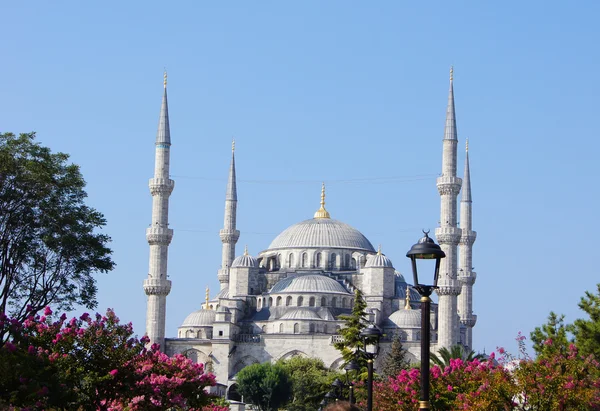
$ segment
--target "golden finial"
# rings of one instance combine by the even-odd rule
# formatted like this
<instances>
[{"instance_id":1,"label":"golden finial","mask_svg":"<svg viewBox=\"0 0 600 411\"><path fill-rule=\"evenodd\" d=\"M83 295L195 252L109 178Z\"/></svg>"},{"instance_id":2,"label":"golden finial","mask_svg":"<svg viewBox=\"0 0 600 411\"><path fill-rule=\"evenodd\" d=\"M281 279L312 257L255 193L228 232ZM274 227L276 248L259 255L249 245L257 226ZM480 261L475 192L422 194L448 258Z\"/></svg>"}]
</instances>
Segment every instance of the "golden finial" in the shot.
<instances>
[{"instance_id":1,"label":"golden finial","mask_svg":"<svg viewBox=\"0 0 600 411\"><path fill-rule=\"evenodd\" d=\"M451 66L450 71L450 81L453 81L453 66Z\"/></svg>"},{"instance_id":2,"label":"golden finial","mask_svg":"<svg viewBox=\"0 0 600 411\"><path fill-rule=\"evenodd\" d=\"M407 285L406 292L406 303L404 308L407 310L409 310L411 309L410 302L410 291L408 286Z\"/></svg>"},{"instance_id":3,"label":"golden finial","mask_svg":"<svg viewBox=\"0 0 600 411\"><path fill-rule=\"evenodd\" d=\"M205 304L205 309L208 310L209 308L209 288L207 285L206 290L206 294L205 299L206 297Z\"/></svg>"},{"instance_id":4,"label":"golden finial","mask_svg":"<svg viewBox=\"0 0 600 411\"><path fill-rule=\"evenodd\" d=\"M378 247L377 255L381 255L381 244L379 244Z\"/></svg>"},{"instance_id":5,"label":"golden finial","mask_svg":"<svg viewBox=\"0 0 600 411\"><path fill-rule=\"evenodd\" d=\"M469 147L469 141L467 137L466 142L466 153L468 153Z\"/></svg>"},{"instance_id":6,"label":"golden finial","mask_svg":"<svg viewBox=\"0 0 600 411\"><path fill-rule=\"evenodd\" d=\"M244 254L244 256L248 256L248 250L247 245L245 245Z\"/></svg>"},{"instance_id":7,"label":"golden finial","mask_svg":"<svg viewBox=\"0 0 600 411\"><path fill-rule=\"evenodd\" d=\"M167 83L167 72L165 68L164 73L164 86L166 89Z\"/></svg>"},{"instance_id":8,"label":"golden finial","mask_svg":"<svg viewBox=\"0 0 600 411\"><path fill-rule=\"evenodd\" d=\"M330 215L325 208L325 184L324 182L322 183L321 198L320 209L314 214L314 218L330 218Z\"/></svg>"},{"instance_id":9,"label":"golden finial","mask_svg":"<svg viewBox=\"0 0 600 411\"><path fill-rule=\"evenodd\" d=\"M235 140L236 139L232 138L232 152L236 151L235 150Z\"/></svg>"}]
</instances>

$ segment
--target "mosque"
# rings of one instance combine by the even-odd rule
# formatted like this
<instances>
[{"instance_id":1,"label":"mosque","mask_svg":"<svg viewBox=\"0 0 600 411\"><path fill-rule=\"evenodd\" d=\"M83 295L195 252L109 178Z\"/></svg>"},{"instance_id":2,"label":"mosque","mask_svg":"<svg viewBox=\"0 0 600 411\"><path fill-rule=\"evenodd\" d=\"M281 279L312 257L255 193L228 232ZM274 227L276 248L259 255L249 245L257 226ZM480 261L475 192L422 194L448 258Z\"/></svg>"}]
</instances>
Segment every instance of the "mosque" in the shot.
<instances>
[{"instance_id":1,"label":"mosque","mask_svg":"<svg viewBox=\"0 0 600 411\"><path fill-rule=\"evenodd\" d=\"M337 331L344 325L339 316L351 313L356 289L360 289L366 302L370 320L388 336L381 343L382 354L389 350L392 335L399 335L410 356L416 363L420 355L420 295L394 267L392 262L361 233L350 225L332 218L326 207L325 186L322 187L320 207L311 218L292 225L279 234L265 250L254 256L245 251L236 257L236 246L240 233L236 228L237 199L235 157L233 146L225 200L224 227L219 232L222 243L221 267L217 274L221 290L211 298L207 289L206 300L198 311L190 313L182 322L175 337L165 338L166 299L171 287L171 280L167 279L167 258L173 230L168 227L169 197L175 185L169 174L171 144L167 97L167 79L165 73L163 98L156 141L155 174L148 184L153 198L152 222L146 234L150 249L149 274L143 285L147 298L146 333L152 343L158 343L167 354L183 353L203 364L216 375L220 392L235 400L235 375L247 365L288 358L297 355L320 358L332 370L344 365L341 356L333 345L340 337ZM472 348L472 329L477 321L472 308L472 288L477 275L472 270L472 247L477 235L472 229L472 208L468 148L464 168L464 178L457 177L457 140L453 87L453 74L451 69L448 102L442 152L442 172L436 183L441 200L440 226L435 230L436 238L446 255L441 264L437 304L432 304L431 333L432 350L459 344ZM462 224L458 228L458 213Z\"/></svg>"}]
</instances>

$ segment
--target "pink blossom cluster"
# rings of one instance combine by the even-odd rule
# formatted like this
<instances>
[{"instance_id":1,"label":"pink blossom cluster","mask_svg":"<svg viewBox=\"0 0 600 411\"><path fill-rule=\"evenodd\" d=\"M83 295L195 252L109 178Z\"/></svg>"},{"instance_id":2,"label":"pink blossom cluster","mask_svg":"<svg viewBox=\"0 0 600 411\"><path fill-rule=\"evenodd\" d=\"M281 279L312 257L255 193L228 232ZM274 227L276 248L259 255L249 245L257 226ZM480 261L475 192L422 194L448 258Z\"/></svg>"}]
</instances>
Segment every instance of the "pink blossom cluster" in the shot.
<instances>
[{"instance_id":1,"label":"pink blossom cluster","mask_svg":"<svg viewBox=\"0 0 600 411\"><path fill-rule=\"evenodd\" d=\"M148 348L148 338L134 338L132 324L120 324L118 318L112 310L108 310L105 315L92 316L87 313L68 321L64 314L53 322L51 309L47 306L41 315L32 313L21 323L0 313L0 328L10 337L0 345L0 391L9 393L0 399L0 408L39 410L51 408L114 410L153 410L176 409L223 411L228 407L210 406L211 398L205 391L206 387L215 385L214 375L205 373L202 364L197 364L182 355L168 356L160 351L157 345Z\"/></svg>"}]
</instances>

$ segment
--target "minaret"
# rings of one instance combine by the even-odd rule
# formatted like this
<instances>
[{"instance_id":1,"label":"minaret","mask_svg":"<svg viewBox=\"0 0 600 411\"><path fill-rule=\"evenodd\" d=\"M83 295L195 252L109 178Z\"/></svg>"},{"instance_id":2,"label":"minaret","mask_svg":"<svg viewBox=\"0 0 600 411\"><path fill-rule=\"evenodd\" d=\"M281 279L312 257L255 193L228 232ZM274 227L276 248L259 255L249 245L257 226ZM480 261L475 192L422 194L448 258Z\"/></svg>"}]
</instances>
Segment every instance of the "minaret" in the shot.
<instances>
[{"instance_id":1,"label":"minaret","mask_svg":"<svg viewBox=\"0 0 600 411\"><path fill-rule=\"evenodd\" d=\"M461 187L461 179L456 176L457 168L457 136L453 88L453 68L450 72L450 84L444 137L443 142L442 175L437 179L437 186L441 199L441 212L440 227L436 229L436 237L446 256L441 262L437 293L439 297L438 308L438 349L442 347L451 347L459 342L459 324L457 310L457 297L460 293L461 289L457 279L457 246L460 239L461 231L457 226L457 196Z\"/></svg>"},{"instance_id":2,"label":"minaret","mask_svg":"<svg viewBox=\"0 0 600 411\"><path fill-rule=\"evenodd\" d=\"M476 278L476 273L472 271L472 246L476 239L476 232L472 230L472 206L468 144L467 140L464 172L464 176L462 184L462 192L460 208L461 236L459 246L459 254L460 258L459 263L458 279L461 285L461 293L458 300L458 309L461 325L465 327L465 340L463 343L472 349L472 329L476 322L477 317L472 313L472 288Z\"/></svg>"},{"instance_id":3,"label":"minaret","mask_svg":"<svg viewBox=\"0 0 600 411\"><path fill-rule=\"evenodd\" d=\"M168 215L169 199L174 187L174 181L169 179L170 151L171 144L168 111L167 94L167 75L165 71L164 76L164 90L155 147L155 168L154 177L149 180L150 191L153 198L152 219L151 225L146 231L147 240L150 247L149 270L148 277L144 282L144 291L148 297L146 323L146 334L150 340L150 344L158 343L164 349L166 310L166 297L169 293L171 288L171 281L167 279L167 269L168 247L173 237L173 230L168 227Z\"/></svg>"},{"instance_id":4,"label":"minaret","mask_svg":"<svg viewBox=\"0 0 600 411\"><path fill-rule=\"evenodd\" d=\"M235 167L235 141L232 141L232 155L229 173L226 193L224 219L224 227L220 232L220 237L223 244L222 249L222 261L221 268L218 273L218 277L221 290L228 288L229 284L229 269L235 257L235 246L239 238L240 233L236 228L237 193Z\"/></svg>"}]
</instances>

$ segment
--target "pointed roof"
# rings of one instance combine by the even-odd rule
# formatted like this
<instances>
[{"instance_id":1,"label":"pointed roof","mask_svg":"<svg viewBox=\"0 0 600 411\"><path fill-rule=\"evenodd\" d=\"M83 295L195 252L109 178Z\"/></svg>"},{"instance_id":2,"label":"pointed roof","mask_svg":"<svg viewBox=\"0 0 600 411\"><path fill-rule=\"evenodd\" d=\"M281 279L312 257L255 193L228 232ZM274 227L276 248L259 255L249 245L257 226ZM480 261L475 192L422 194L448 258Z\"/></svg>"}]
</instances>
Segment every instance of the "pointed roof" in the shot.
<instances>
[{"instance_id":1,"label":"pointed roof","mask_svg":"<svg viewBox=\"0 0 600 411\"><path fill-rule=\"evenodd\" d=\"M465 158L464 177L462 183L462 193L461 202L472 202L471 192L470 175L469 159L468 148L468 138L466 144L466 154Z\"/></svg>"},{"instance_id":2,"label":"pointed roof","mask_svg":"<svg viewBox=\"0 0 600 411\"><path fill-rule=\"evenodd\" d=\"M453 83L453 67L451 67L450 72L450 81L448 101L446 119L445 127L444 140L457 140L457 132L456 123L454 102Z\"/></svg>"},{"instance_id":3,"label":"pointed roof","mask_svg":"<svg viewBox=\"0 0 600 411\"><path fill-rule=\"evenodd\" d=\"M171 144L170 134L169 119L168 111L167 90L167 74L165 70L164 75L164 90L161 109L160 113L158 129L156 140L156 144Z\"/></svg>"},{"instance_id":4,"label":"pointed roof","mask_svg":"<svg viewBox=\"0 0 600 411\"><path fill-rule=\"evenodd\" d=\"M235 154L234 156L235 148L235 142L233 139L232 144L232 156L230 166L226 195L226 200L237 201L237 189L236 183L235 160Z\"/></svg>"}]
</instances>

